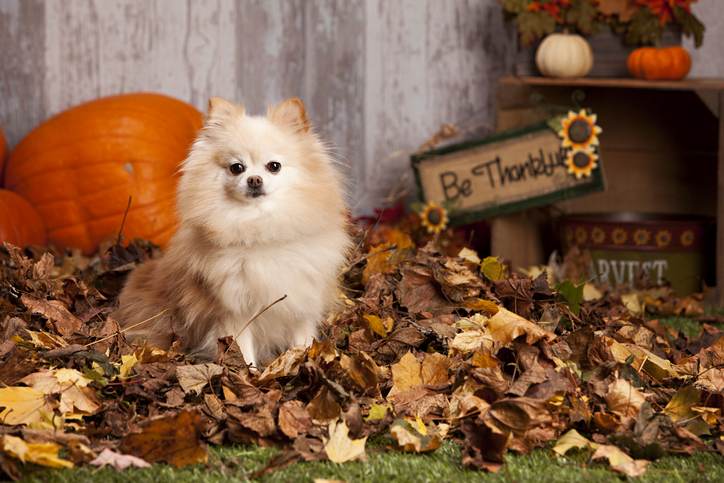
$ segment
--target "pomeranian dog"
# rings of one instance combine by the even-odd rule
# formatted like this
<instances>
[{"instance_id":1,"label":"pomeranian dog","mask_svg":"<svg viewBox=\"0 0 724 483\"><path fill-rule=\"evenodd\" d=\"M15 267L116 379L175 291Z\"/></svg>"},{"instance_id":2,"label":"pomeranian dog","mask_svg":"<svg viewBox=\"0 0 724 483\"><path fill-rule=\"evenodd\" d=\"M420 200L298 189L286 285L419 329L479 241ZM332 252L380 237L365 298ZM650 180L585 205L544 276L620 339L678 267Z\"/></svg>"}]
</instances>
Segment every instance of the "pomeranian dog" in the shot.
<instances>
[{"instance_id":1,"label":"pomeranian dog","mask_svg":"<svg viewBox=\"0 0 724 483\"><path fill-rule=\"evenodd\" d=\"M132 339L145 339L155 346L166 348L177 338L186 352L210 359L216 355L218 337L234 336L247 363L261 365L286 348L311 344L326 313L334 305L338 292L338 275L345 262L350 241L341 178L327 149L311 129L302 101L294 97L268 109L266 116L247 116L243 107L220 98L211 98L206 122L182 167L177 193L178 229L163 255L134 269L119 297L119 307L114 315ZM287 298L263 310L285 294Z\"/></svg>"}]
</instances>

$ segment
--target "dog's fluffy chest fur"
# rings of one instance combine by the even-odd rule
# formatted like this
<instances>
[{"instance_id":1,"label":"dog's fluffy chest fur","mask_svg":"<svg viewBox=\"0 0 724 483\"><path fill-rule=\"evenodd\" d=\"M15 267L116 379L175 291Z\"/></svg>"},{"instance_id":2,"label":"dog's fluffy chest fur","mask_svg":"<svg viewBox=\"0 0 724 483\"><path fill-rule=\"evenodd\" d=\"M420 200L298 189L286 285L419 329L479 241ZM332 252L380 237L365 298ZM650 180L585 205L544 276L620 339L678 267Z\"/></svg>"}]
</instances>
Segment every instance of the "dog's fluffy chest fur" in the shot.
<instances>
[{"instance_id":1,"label":"dog's fluffy chest fur","mask_svg":"<svg viewBox=\"0 0 724 483\"><path fill-rule=\"evenodd\" d=\"M284 243L250 247L235 247L213 250L195 259L192 265L193 272L204 279L210 296L226 309L220 320L210 328L196 349L209 354L215 349L216 339L232 334L251 363L266 361L277 352L291 346L309 344L316 335L318 323L335 299L337 284L337 272L344 260L344 252L340 249L346 241L346 233L327 233L312 238ZM285 299L271 307L245 328L249 321L271 303L285 295ZM198 326L203 314L188 318L183 322L189 327ZM190 309L187 313L197 312Z\"/></svg>"}]
</instances>

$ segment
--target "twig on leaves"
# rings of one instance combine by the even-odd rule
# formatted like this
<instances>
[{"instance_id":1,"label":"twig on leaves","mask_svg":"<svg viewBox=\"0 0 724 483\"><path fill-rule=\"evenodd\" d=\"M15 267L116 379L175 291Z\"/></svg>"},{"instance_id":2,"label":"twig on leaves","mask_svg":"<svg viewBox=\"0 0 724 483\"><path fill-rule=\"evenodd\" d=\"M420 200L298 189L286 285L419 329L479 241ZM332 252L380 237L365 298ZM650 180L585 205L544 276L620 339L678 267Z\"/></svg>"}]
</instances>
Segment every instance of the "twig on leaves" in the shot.
<instances>
[{"instance_id":1,"label":"twig on leaves","mask_svg":"<svg viewBox=\"0 0 724 483\"><path fill-rule=\"evenodd\" d=\"M159 317L169 310L165 309L153 316L124 328L115 333L97 340L89 343L84 346L86 348L96 344L110 339L128 331Z\"/></svg>"}]
</instances>

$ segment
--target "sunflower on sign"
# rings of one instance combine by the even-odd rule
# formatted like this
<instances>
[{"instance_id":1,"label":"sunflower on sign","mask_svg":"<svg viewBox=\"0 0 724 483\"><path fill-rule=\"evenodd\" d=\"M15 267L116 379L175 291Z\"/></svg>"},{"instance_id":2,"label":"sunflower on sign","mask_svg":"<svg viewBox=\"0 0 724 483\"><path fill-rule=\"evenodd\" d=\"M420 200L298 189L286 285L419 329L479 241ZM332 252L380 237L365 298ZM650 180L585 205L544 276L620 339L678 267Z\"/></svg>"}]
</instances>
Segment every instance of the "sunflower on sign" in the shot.
<instances>
[{"instance_id":1,"label":"sunflower on sign","mask_svg":"<svg viewBox=\"0 0 724 483\"><path fill-rule=\"evenodd\" d=\"M424 205L420 213L421 223L430 234L438 234L446 228L449 221L447 210L433 201L431 201Z\"/></svg>"},{"instance_id":2,"label":"sunflower on sign","mask_svg":"<svg viewBox=\"0 0 724 483\"><path fill-rule=\"evenodd\" d=\"M561 120L561 128L558 133L562 140L562 148L583 149L599 145L598 135L602 132L602 128L597 125L597 114L587 114L586 110L582 109L577 113L569 111L567 116Z\"/></svg>"},{"instance_id":3,"label":"sunflower on sign","mask_svg":"<svg viewBox=\"0 0 724 483\"><path fill-rule=\"evenodd\" d=\"M582 148L569 150L566 156L565 163L568 169L568 173L573 175L578 179L591 176L592 172L598 165L598 156L594 150L590 147Z\"/></svg>"}]
</instances>

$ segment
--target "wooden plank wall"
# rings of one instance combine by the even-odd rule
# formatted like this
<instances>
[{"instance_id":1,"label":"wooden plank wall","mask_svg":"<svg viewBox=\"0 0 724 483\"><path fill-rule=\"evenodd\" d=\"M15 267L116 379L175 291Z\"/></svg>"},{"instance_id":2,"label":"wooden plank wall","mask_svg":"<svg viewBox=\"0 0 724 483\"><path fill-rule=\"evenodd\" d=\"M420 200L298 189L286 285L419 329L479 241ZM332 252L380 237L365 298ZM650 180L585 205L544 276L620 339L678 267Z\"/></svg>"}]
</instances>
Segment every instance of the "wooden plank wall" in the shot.
<instances>
[{"instance_id":1,"label":"wooden plank wall","mask_svg":"<svg viewBox=\"0 0 724 483\"><path fill-rule=\"evenodd\" d=\"M408 155L444 122L465 122L474 131L493 130L496 79L508 70L514 46L511 30L504 25L497 0L0 0L0 44L3 48L0 72L0 122L12 146L42 120L78 103L105 95L143 90L159 91L184 99L203 109L209 95L220 95L243 102L251 112L262 112L266 105L295 94L306 100L312 118L325 138L333 142L349 176L352 205L357 213L369 211L401 180L409 187Z\"/></svg>"}]
</instances>

